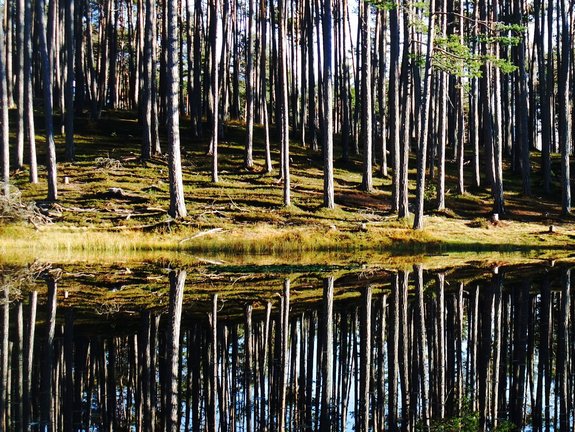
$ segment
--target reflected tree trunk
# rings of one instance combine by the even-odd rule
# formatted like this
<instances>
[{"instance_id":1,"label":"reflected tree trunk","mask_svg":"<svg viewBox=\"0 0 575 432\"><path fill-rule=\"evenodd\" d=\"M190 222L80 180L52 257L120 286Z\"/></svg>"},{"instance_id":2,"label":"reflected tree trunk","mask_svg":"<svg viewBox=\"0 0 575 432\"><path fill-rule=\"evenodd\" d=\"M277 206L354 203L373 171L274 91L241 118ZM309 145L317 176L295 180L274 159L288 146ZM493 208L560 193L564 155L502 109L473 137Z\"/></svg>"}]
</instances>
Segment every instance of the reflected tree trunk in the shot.
<instances>
[{"instance_id":1,"label":"reflected tree trunk","mask_svg":"<svg viewBox=\"0 0 575 432\"><path fill-rule=\"evenodd\" d=\"M556 390L559 397L559 430L569 430L571 422L571 402L573 394L570 379L571 374L570 367L570 341L571 333L570 328L571 294L571 270L566 270L563 276L562 285L560 311L558 326L557 357L557 371L558 381Z\"/></svg>"},{"instance_id":2,"label":"reflected tree trunk","mask_svg":"<svg viewBox=\"0 0 575 432\"><path fill-rule=\"evenodd\" d=\"M168 359L167 363L168 369L168 377L169 383L167 387L168 393L166 397L167 405L167 430L174 432L180 430L179 386L179 364L181 324L183 298L186 276L186 271L177 271L171 271L169 276L170 282L169 326L168 331Z\"/></svg>"},{"instance_id":3,"label":"reflected tree trunk","mask_svg":"<svg viewBox=\"0 0 575 432\"><path fill-rule=\"evenodd\" d=\"M245 321L244 323L245 353L244 375L245 381L244 390L245 388L246 431L253 431L253 411L254 413L252 395L253 371L252 357L253 357L252 313L252 306L248 305L245 309L244 317Z\"/></svg>"},{"instance_id":4,"label":"reflected tree trunk","mask_svg":"<svg viewBox=\"0 0 575 432\"><path fill-rule=\"evenodd\" d=\"M43 342L43 357L40 388L41 394L40 421L40 426L43 431L55 431L55 424L53 400L53 392L52 390L53 382L52 378L54 361L54 341L56 322L57 292L57 285L56 281L52 275L48 275L47 284L48 293L47 296L47 318L45 324L45 338Z\"/></svg>"},{"instance_id":5,"label":"reflected tree trunk","mask_svg":"<svg viewBox=\"0 0 575 432\"><path fill-rule=\"evenodd\" d=\"M360 410L359 414L360 418L360 431L365 432L369 431L370 421L370 414L371 402L370 398L371 384L371 367L372 333L371 329L372 323L371 313L372 303L372 287L369 285L362 290L362 302L360 318L360 339L361 343L360 350L360 385L359 402Z\"/></svg>"},{"instance_id":6,"label":"reflected tree trunk","mask_svg":"<svg viewBox=\"0 0 575 432\"><path fill-rule=\"evenodd\" d=\"M416 331L418 337L419 347L421 355L420 363L419 367L421 372L421 411L423 415L424 424L429 427L430 412L429 409L429 362L428 355L427 336L425 316L424 289L423 270L420 264L414 266L414 270L416 274L417 315L418 323Z\"/></svg>"},{"instance_id":7,"label":"reflected tree trunk","mask_svg":"<svg viewBox=\"0 0 575 432\"><path fill-rule=\"evenodd\" d=\"M288 347L289 337L289 319L290 297L290 279L285 279L284 281L282 310L281 311L281 325L280 360L279 393L278 427L279 432L285 430L287 420L286 415L287 388L289 357Z\"/></svg>"},{"instance_id":8,"label":"reflected tree trunk","mask_svg":"<svg viewBox=\"0 0 575 432\"><path fill-rule=\"evenodd\" d=\"M24 374L23 411L23 425L27 426L30 422L31 406L32 372L34 355L36 319L37 299L37 292L33 291L29 296L29 318L27 323L26 332L24 340L24 353L25 357L24 362Z\"/></svg>"},{"instance_id":9,"label":"reflected tree trunk","mask_svg":"<svg viewBox=\"0 0 575 432\"><path fill-rule=\"evenodd\" d=\"M214 294L212 302L212 311L210 317L211 332L210 345L209 376L210 393L209 398L209 409L207 418L208 424L208 430L211 432L217 432L217 415L217 393L218 371L217 331L218 317L218 294Z\"/></svg>"},{"instance_id":10,"label":"reflected tree trunk","mask_svg":"<svg viewBox=\"0 0 575 432\"><path fill-rule=\"evenodd\" d=\"M322 396L320 428L320 432L328 432L332 430L332 409L333 387L333 359L334 355L333 350L333 302L334 278L330 276L324 280L323 297L323 318L324 340L322 346L323 355L322 372Z\"/></svg>"}]
</instances>

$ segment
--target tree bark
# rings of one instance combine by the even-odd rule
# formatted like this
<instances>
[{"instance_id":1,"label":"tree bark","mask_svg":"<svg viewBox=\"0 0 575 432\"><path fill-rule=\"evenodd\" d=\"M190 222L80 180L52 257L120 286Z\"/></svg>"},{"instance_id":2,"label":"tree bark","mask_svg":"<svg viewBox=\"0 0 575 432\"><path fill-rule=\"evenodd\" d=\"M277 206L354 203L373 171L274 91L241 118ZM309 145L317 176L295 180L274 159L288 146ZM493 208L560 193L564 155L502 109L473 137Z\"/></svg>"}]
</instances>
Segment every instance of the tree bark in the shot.
<instances>
[{"instance_id":1,"label":"tree bark","mask_svg":"<svg viewBox=\"0 0 575 432\"><path fill-rule=\"evenodd\" d=\"M6 59L5 44L5 40L3 26L0 22L0 117L2 121L0 123L0 138L2 149L2 189L5 196L9 195L10 159L9 138L8 98L8 92L7 83L8 79L5 60Z\"/></svg>"},{"instance_id":2,"label":"tree bark","mask_svg":"<svg viewBox=\"0 0 575 432\"><path fill-rule=\"evenodd\" d=\"M219 120L219 59L217 53L217 40L219 28L219 0L210 0L210 45L211 65L210 88L212 103L212 132L210 148L212 157L212 182L216 184L219 180L218 166Z\"/></svg>"},{"instance_id":3,"label":"tree bark","mask_svg":"<svg viewBox=\"0 0 575 432\"><path fill-rule=\"evenodd\" d=\"M166 18L168 22L168 45L167 96L167 121L169 150L168 157L170 188L170 204L169 215L176 219L182 218L187 216L187 212L184 198L180 143L179 118L179 66L178 21L177 15L178 5L177 0L170 0L168 3L167 14Z\"/></svg>"},{"instance_id":4,"label":"tree bark","mask_svg":"<svg viewBox=\"0 0 575 432\"><path fill-rule=\"evenodd\" d=\"M434 44L434 31L435 21L433 18L433 12L435 9L435 0L430 1L428 32L427 35L428 40L424 73L424 87L422 95L423 99L419 122L420 134L417 156L417 173L416 196L416 206L414 222L414 228L419 230L423 228L423 224L425 187L427 160L427 150L429 135L429 131L430 91L432 75L431 60Z\"/></svg>"},{"instance_id":5,"label":"tree bark","mask_svg":"<svg viewBox=\"0 0 575 432\"><path fill-rule=\"evenodd\" d=\"M248 0L248 37L246 58L246 139L244 159L244 167L248 169L253 168L253 138L254 116L255 107L254 98L255 77L254 64L255 51L254 44L255 6L254 4L255 0Z\"/></svg>"},{"instance_id":6,"label":"tree bark","mask_svg":"<svg viewBox=\"0 0 575 432\"><path fill-rule=\"evenodd\" d=\"M288 92L287 53L287 32L286 28L287 20L287 4L286 0L279 0L278 6L279 34L278 32L279 57L278 86L279 92L278 97L280 117L279 120L280 126L283 187L283 205L287 207L291 206L290 152L289 133L289 115Z\"/></svg>"},{"instance_id":7,"label":"tree bark","mask_svg":"<svg viewBox=\"0 0 575 432\"><path fill-rule=\"evenodd\" d=\"M370 3L363 1L361 7L360 23L362 47L361 51L362 55L361 74L361 132L363 152L362 190L369 192L373 191L372 168L372 100L371 75L371 36L370 13Z\"/></svg>"},{"instance_id":8,"label":"tree bark","mask_svg":"<svg viewBox=\"0 0 575 432\"><path fill-rule=\"evenodd\" d=\"M65 156L67 161L73 161L75 157L74 128L74 114L75 116L74 101L75 73L75 52L76 48L75 39L75 17L74 6L75 0L66 0L65 15L66 65L66 77L65 100L65 119L66 149Z\"/></svg>"},{"instance_id":9,"label":"tree bark","mask_svg":"<svg viewBox=\"0 0 575 432\"><path fill-rule=\"evenodd\" d=\"M45 14L44 16L45 3L44 0L40 0L36 1L37 30L39 37L39 45L42 64L42 76L44 103L45 131L46 137L46 162L48 190L47 201L56 201L58 198L57 177L56 156L54 137L53 115L52 72L46 36Z\"/></svg>"},{"instance_id":10,"label":"tree bark","mask_svg":"<svg viewBox=\"0 0 575 432\"><path fill-rule=\"evenodd\" d=\"M324 76L323 80L324 88L324 107L323 111L324 117L323 139L324 143L323 149L324 161L324 199L323 203L324 207L331 209L335 208L334 193L333 150L333 136L334 132L333 119L333 24L332 5L331 0L325 0L323 19L323 42L324 52L323 61L324 65L323 70Z\"/></svg>"}]
</instances>

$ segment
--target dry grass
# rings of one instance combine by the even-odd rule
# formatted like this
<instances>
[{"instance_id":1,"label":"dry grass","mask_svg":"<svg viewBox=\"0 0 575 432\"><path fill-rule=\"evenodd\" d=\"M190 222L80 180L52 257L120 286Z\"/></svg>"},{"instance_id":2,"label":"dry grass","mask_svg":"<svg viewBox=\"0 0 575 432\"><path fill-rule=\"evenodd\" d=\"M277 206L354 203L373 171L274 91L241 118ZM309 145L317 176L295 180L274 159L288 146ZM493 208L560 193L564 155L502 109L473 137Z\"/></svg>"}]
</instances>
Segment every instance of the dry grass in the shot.
<instances>
[{"instance_id":1,"label":"dry grass","mask_svg":"<svg viewBox=\"0 0 575 432\"><path fill-rule=\"evenodd\" d=\"M360 161L355 159L346 164L338 160L335 168L336 210L321 209L323 184L321 155L293 143L292 167L293 207L282 207L282 186L277 179L277 169L270 175L263 173L263 147L261 130L256 131L255 154L256 169L249 171L242 168L244 131L239 124L228 124L225 140L221 143L220 184L210 182L211 159L206 155L207 141L189 139L187 128L183 128L184 181L189 217L175 224L166 215L169 197L167 164L163 156L144 163L139 161L140 132L133 113L111 112L97 123L78 118L76 139L78 159L75 164L63 163L59 164L60 200L54 207L42 202L47 193L45 183L29 185L25 170L15 174L15 184L22 192L21 203L42 203L55 222L53 226L29 225L24 217L0 226L0 249L6 252L12 250L107 251L157 250L210 252L271 253L306 251L354 251L371 249L405 253L454 250L571 249L575 232L573 220L559 218L560 210L552 197L523 197L517 192L520 188L516 178L506 172L506 194L508 214L497 226L489 222L490 198L488 189L480 189L466 195L447 194L448 211L440 215L431 213L426 218L426 229L419 232L411 231L411 220L398 220L390 211L391 182L389 178L375 177L375 193L367 194L358 189L361 182ZM548 234L550 224L557 227L555 234ZM425 205L431 209L433 204L431 196ZM110 193L114 188L121 189L122 193ZM455 179L448 176L448 188ZM278 152L274 149L273 157L277 162Z\"/></svg>"}]
</instances>

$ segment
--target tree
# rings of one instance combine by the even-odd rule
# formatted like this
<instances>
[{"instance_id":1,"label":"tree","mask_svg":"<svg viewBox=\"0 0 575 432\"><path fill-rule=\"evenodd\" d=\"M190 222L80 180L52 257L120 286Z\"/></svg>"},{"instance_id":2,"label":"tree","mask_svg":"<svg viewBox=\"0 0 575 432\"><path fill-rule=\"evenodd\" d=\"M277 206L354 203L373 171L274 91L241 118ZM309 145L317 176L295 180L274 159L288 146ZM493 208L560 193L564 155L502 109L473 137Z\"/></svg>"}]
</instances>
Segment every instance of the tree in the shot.
<instances>
[{"instance_id":1,"label":"tree","mask_svg":"<svg viewBox=\"0 0 575 432\"><path fill-rule=\"evenodd\" d=\"M37 0L36 7L36 13L38 24L39 45L41 58L42 70L42 79L46 140L46 161L47 173L48 193L47 197L48 201L54 201L58 199L57 177L56 154L54 138L53 115L52 72L46 36L46 21L44 13L45 5L44 0Z\"/></svg>"},{"instance_id":2,"label":"tree","mask_svg":"<svg viewBox=\"0 0 575 432\"><path fill-rule=\"evenodd\" d=\"M2 147L2 187L4 195L9 195L9 187L10 165L9 157L10 153L9 148L9 135L8 112L7 74L6 71L5 58L5 42L3 26L0 23L0 117L2 120L0 126L0 143Z\"/></svg>"},{"instance_id":3,"label":"tree","mask_svg":"<svg viewBox=\"0 0 575 432\"><path fill-rule=\"evenodd\" d=\"M365 0L361 6L360 22L362 46L361 51L362 64L361 65L361 135L363 146L363 162L362 185L362 190L369 192L373 190L372 167L372 100L371 77L371 43L370 4Z\"/></svg>"},{"instance_id":4,"label":"tree","mask_svg":"<svg viewBox=\"0 0 575 432\"><path fill-rule=\"evenodd\" d=\"M331 209L335 208L334 195L333 150L333 58L332 22L333 20L332 13L332 5L331 0L325 0L323 19L324 66L323 70L324 76L323 82L324 86L324 107L323 111L324 117L324 126L323 130L324 142L323 150L324 158L324 207Z\"/></svg>"},{"instance_id":5,"label":"tree","mask_svg":"<svg viewBox=\"0 0 575 432\"><path fill-rule=\"evenodd\" d=\"M210 152L212 156L212 182L216 183L219 181L218 166L218 149L219 117L219 62L217 52L217 40L219 28L219 20L218 16L219 10L219 0L209 0L210 8L210 37L209 41L211 60L210 87L210 91L212 110L212 116L211 121L212 133L210 147Z\"/></svg>"},{"instance_id":6,"label":"tree","mask_svg":"<svg viewBox=\"0 0 575 432\"><path fill-rule=\"evenodd\" d=\"M244 160L244 166L249 169L253 168L253 138L254 116L254 86L255 82L254 73L254 61L255 53L254 44L255 6L254 4L255 0L248 0L249 7L248 10L248 47L246 55L247 59L246 60L247 65L246 68L246 140Z\"/></svg>"},{"instance_id":7,"label":"tree","mask_svg":"<svg viewBox=\"0 0 575 432\"><path fill-rule=\"evenodd\" d=\"M558 0L558 7L561 19L561 51L558 89L559 105L559 120L561 151L561 173L562 195L562 214L567 215L571 213L571 187L570 164L570 158L572 143L572 116L570 90L571 78L572 38L571 33L573 26L573 6L570 2L563 0Z\"/></svg>"},{"instance_id":8,"label":"tree","mask_svg":"<svg viewBox=\"0 0 575 432\"><path fill-rule=\"evenodd\" d=\"M16 66L16 99L17 117L16 140L16 166L19 170L24 164L24 77L24 57L25 53L24 44L24 33L25 11L24 0L16 0L16 48L15 52Z\"/></svg>"},{"instance_id":9,"label":"tree","mask_svg":"<svg viewBox=\"0 0 575 432\"><path fill-rule=\"evenodd\" d=\"M75 25L74 0L66 0L65 9L65 21L66 25L65 29L66 47L66 76L65 103L65 120L66 142L66 161L73 161L75 158L74 130L74 114L75 116L74 101L75 71Z\"/></svg>"},{"instance_id":10,"label":"tree","mask_svg":"<svg viewBox=\"0 0 575 432\"><path fill-rule=\"evenodd\" d=\"M152 88L155 75L153 71L153 30L154 25L153 14L156 14L154 3L150 0L141 0L140 4L140 8L145 8L144 46L143 44L142 76L143 78L141 93L141 115L143 136L142 145L142 152L141 156L143 160L147 160L151 158L152 154Z\"/></svg>"},{"instance_id":11,"label":"tree","mask_svg":"<svg viewBox=\"0 0 575 432\"><path fill-rule=\"evenodd\" d=\"M424 80L423 85L424 87L422 95L423 98L419 124L420 131L417 158L417 174L416 197L416 206L414 222L414 229L423 229L424 200L426 171L427 163L426 164L427 152L429 119L430 99L429 95L432 76L431 61L432 57L434 40L434 31L435 21L433 17L433 12L435 8L434 0L431 0L429 7L429 19L427 37L428 38L427 45L424 72Z\"/></svg>"},{"instance_id":12,"label":"tree","mask_svg":"<svg viewBox=\"0 0 575 432\"><path fill-rule=\"evenodd\" d=\"M283 203L286 207L291 205L290 163L289 146L289 115L288 92L287 55L287 32L286 28L287 20L287 4L286 0L279 0L278 6L279 17L278 15L279 25L278 42L279 46L278 97L280 116L279 120L280 128L283 187Z\"/></svg>"},{"instance_id":13,"label":"tree","mask_svg":"<svg viewBox=\"0 0 575 432\"><path fill-rule=\"evenodd\" d=\"M167 15L166 17L168 25L168 39L167 43L168 53L167 76L167 120L169 151L168 157L170 192L170 205L169 214L176 219L185 217L187 214L184 197L181 161L179 120L179 93L180 89L179 70L179 65L178 22L177 15L178 3L174 0L168 2Z\"/></svg>"},{"instance_id":14,"label":"tree","mask_svg":"<svg viewBox=\"0 0 575 432\"><path fill-rule=\"evenodd\" d=\"M400 94L399 90L400 72L400 41L399 18L399 2L394 2L393 8L390 11L390 67L389 88L390 110L389 114L390 122L390 136L393 141L392 150L392 211L398 212L399 208L400 182L400 144L401 140L400 133Z\"/></svg>"},{"instance_id":15,"label":"tree","mask_svg":"<svg viewBox=\"0 0 575 432\"><path fill-rule=\"evenodd\" d=\"M32 57L33 53L32 42L32 1L24 1L24 82L24 117L26 136L28 141L30 162L29 179L31 183L38 183L35 131L33 96L33 72Z\"/></svg>"}]
</instances>

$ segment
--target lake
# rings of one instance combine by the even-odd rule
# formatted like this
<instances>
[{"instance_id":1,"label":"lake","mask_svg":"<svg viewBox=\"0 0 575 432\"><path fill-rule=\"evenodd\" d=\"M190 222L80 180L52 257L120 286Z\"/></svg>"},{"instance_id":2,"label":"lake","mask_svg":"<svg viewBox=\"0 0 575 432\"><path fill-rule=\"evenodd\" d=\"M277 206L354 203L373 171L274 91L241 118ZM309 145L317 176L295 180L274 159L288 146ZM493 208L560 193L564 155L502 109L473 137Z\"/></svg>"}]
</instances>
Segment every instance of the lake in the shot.
<instances>
[{"instance_id":1,"label":"lake","mask_svg":"<svg viewBox=\"0 0 575 432\"><path fill-rule=\"evenodd\" d=\"M414 257L355 259L349 255L337 259L241 257L114 259L94 263L89 260L2 262L1 288L3 325L0 404L3 430L185 431L379 431L572 430L574 423L574 338L575 304L572 300L571 276L574 260L525 257Z\"/></svg>"}]
</instances>

